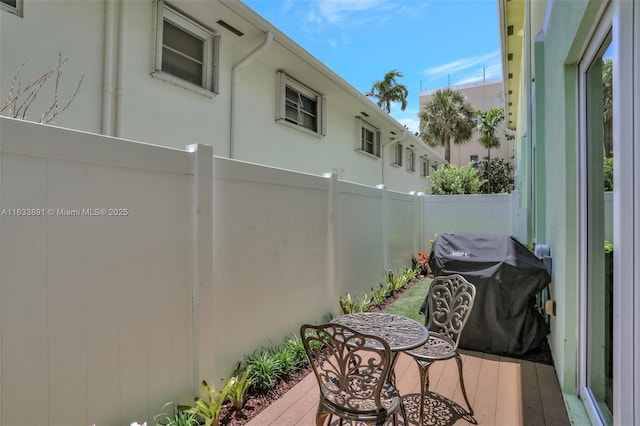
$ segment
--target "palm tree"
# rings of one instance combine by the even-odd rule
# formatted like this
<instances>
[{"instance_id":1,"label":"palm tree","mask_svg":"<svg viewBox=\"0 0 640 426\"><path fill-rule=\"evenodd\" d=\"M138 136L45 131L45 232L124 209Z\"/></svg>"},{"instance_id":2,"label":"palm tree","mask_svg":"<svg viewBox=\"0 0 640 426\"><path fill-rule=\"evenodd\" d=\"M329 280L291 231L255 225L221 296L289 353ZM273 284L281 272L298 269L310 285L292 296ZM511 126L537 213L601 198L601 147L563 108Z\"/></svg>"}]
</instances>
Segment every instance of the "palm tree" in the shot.
<instances>
[{"instance_id":1,"label":"palm tree","mask_svg":"<svg viewBox=\"0 0 640 426\"><path fill-rule=\"evenodd\" d=\"M496 128L504 119L504 108L494 108L486 111L476 110L476 116L478 125L477 129L480 135L479 141L482 146L488 149L488 193L491 193L491 159L490 152L491 148L496 148L500 146L500 141L496 134Z\"/></svg>"},{"instance_id":2,"label":"palm tree","mask_svg":"<svg viewBox=\"0 0 640 426\"><path fill-rule=\"evenodd\" d=\"M423 111L420 115L421 121L421 136L424 141L431 146L445 146L445 158L448 163L450 160L450 146L451 140L457 144L466 142L471 139L475 125L473 108L464 95L460 92L449 88L438 89L433 96L427 103Z\"/></svg>"},{"instance_id":3,"label":"palm tree","mask_svg":"<svg viewBox=\"0 0 640 426\"><path fill-rule=\"evenodd\" d=\"M377 105L388 113L390 112L391 106L391 102L401 102L401 110L404 111L406 109L407 103L408 90L406 86L396 82L396 78L404 77L402 73L396 70L393 70L386 73L382 81L379 80L374 83L370 91L365 94L367 96L371 96L378 99Z\"/></svg>"}]
</instances>

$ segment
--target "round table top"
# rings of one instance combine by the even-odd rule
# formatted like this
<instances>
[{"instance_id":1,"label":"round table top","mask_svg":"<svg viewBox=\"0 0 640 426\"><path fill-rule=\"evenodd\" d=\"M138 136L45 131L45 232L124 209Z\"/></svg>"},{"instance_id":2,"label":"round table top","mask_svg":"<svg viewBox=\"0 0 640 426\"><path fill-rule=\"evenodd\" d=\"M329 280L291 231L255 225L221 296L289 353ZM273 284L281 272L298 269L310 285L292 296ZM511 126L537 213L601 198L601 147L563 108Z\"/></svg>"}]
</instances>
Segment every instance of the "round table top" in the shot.
<instances>
[{"instance_id":1,"label":"round table top","mask_svg":"<svg viewBox=\"0 0 640 426\"><path fill-rule=\"evenodd\" d=\"M361 333L374 335L385 339L392 351L402 351L415 348L421 345L427 341L429 336L428 331L425 326L414 320L403 316L393 314L376 312L362 312L342 315L331 320L331 322L349 327Z\"/></svg>"}]
</instances>

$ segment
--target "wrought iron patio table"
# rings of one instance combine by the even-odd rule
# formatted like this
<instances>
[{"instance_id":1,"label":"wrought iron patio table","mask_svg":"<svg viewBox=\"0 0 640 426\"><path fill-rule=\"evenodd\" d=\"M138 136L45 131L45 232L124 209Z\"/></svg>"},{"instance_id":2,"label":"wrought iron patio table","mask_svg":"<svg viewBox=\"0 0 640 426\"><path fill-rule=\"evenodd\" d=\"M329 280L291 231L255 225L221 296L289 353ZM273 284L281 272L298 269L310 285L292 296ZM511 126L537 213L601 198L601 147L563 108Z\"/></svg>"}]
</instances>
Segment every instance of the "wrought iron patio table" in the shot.
<instances>
[{"instance_id":1,"label":"wrought iron patio table","mask_svg":"<svg viewBox=\"0 0 640 426\"><path fill-rule=\"evenodd\" d=\"M361 333L373 335L383 338L388 344L391 351L391 381L395 384L395 375L393 372L399 353L411 349L418 347L428 341L429 336L429 332L426 327L417 321L403 316L387 313L368 312L340 315L329 322L347 326ZM403 400L400 397L400 408L403 414L403 418L407 420L407 415Z\"/></svg>"},{"instance_id":2,"label":"wrought iron patio table","mask_svg":"<svg viewBox=\"0 0 640 426\"><path fill-rule=\"evenodd\" d=\"M398 353L407 350L415 348L422 345L428 340L429 334L425 326L415 320L402 316L388 313L370 312L362 312L342 315L333 319L331 322L351 327L361 333L374 335L382 338L388 343L390 348L393 353L394 361Z\"/></svg>"}]
</instances>

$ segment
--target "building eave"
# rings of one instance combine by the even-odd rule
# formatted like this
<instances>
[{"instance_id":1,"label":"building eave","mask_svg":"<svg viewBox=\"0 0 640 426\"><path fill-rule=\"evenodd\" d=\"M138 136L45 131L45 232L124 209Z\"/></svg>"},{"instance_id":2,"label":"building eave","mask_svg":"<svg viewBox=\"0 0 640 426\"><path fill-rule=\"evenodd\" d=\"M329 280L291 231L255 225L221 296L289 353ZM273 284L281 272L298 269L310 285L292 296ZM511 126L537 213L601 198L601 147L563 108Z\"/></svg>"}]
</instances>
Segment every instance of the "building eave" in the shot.
<instances>
[{"instance_id":1,"label":"building eave","mask_svg":"<svg viewBox=\"0 0 640 426\"><path fill-rule=\"evenodd\" d=\"M515 130L518 122L518 109L521 92L521 81L524 41L524 0L498 0L500 34L504 85L506 94L505 99L505 116L507 119L507 127L512 130Z\"/></svg>"}]
</instances>

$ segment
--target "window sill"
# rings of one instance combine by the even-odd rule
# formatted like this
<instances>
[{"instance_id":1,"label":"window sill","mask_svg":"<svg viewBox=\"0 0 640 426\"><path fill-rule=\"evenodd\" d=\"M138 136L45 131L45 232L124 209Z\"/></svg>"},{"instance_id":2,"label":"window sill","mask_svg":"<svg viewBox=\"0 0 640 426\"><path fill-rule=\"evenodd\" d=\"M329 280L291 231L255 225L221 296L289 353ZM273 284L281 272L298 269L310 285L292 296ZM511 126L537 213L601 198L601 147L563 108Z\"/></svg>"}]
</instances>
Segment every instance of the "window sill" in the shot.
<instances>
[{"instance_id":1,"label":"window sill","mask_svg":"<svg viewBox=\"0 0 640 426\"><path fill-rule=\"evenodd\" d=\"M370 153L361 149L355 149L355 151L360 153L373 159L379 160L380 158L380 157Z\"/></svg>"},{"instance_id":2,"label":"window sill","mask_svg":"<svg viewBox=\"0 0 640 426\"><path fill-rule=\"evenodd\" d=\"M391 163L391 166L399 168L403 167L402 166L401 164L393 163Z\"/></svg>"},{"instance_id":3,"label":"window sill","mask_svg":"<svg viewBox=\"0 0 640 426\"><path fill-rule=\"evenodd\" d=\"M316 137L319 139L323 137L324 135L293 123L281 118L276 119L276 123L277 122L288 127L295 129Z\"/></svg>"},{"instance_id":4,"label":"window sill","mask_svg":"<svg viewBox=\"0 0 640 426\"><path fill-rule=\"evenodd\" d=\"M155 71L151 73L151 76L158 79L174 85L184 89L198 94L210 98L212 98L217 94L194 84L188 82L172 75L161 71Z\"/></svg>"}]
</instances>

